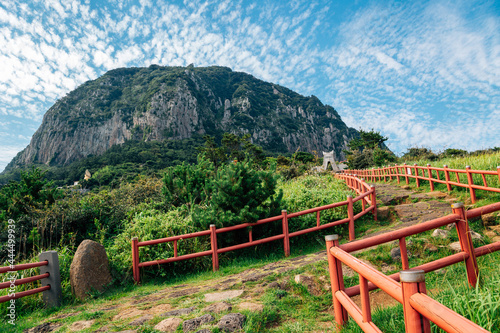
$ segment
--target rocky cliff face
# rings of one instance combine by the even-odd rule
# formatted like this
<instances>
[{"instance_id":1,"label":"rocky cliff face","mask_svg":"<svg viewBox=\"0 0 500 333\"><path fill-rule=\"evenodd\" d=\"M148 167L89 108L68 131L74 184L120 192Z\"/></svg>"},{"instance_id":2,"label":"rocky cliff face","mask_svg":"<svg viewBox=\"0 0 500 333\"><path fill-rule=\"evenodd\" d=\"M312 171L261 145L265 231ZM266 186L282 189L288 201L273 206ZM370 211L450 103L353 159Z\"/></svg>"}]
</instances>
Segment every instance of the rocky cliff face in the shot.
<instances>
[{"instance_id":1,"label":"rocky cliff face","mask_svg":"<svg viewBox=\"0 0 500 333\"><path fill-rule=\"evenodd\" d=\"M239 135L250 133L253 143L260 145L267 150L279 152L310 151L334 151L338 160L345 158L342 152L349 140L357 135L357 131L345 125L334 108L323 104L314 96L304 97L286 88L259 80L245 73L235 72L223 67L196 68L192 67L169 67L151 66L147 68L133 68L112 70L96 80L87 82L57 102L46 112L41 126L35 133L29 146L12 161L9 167L39 163L55 165L64 165L87 156L101 154L114 145L130 140L174 140L188 138L195 134L219 135L227 131Z\"/></svg>"}]
</instances>

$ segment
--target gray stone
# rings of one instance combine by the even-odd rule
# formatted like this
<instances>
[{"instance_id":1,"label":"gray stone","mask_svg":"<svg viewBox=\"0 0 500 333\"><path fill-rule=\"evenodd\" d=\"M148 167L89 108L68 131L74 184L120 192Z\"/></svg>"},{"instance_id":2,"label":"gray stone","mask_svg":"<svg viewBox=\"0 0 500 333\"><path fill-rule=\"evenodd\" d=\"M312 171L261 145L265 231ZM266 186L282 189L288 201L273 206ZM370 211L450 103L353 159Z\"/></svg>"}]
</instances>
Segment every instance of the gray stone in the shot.
<instances>
[{"instance_id":1,"label":"gray stone","mask_svg":"<svg viewBox=\"0 0 500 333\"><path fill-rule=\"evenodd\" d=\"M58 323L47 322L37 326L23 331L25 333L46 333L54 331L59 328L62 324Z\"/></svg>"},{"instance_id":2,"label":"gray stone","mask_svg":"<svg viewBox=\"0 0 500 333\"><path fill-rule=\"evenodd\" d=\"M456 252L460 252L461 250L460 242L457 241L457 242L450 243L448 246L450 249Z\"/></svg>"},{"instance_id":3,"label":"gray stone","mask_svg":"<svg viewBox=\"0 0 500 333\"><path fill-rule=\"evenodd\" d=\"M181 323L182 319L174 317L175 318L169 318L162 321L157 324L157 325L153 328L162 332L172 332L176 331L178 327Z\"/></svg>"},{"instance_id":4,"label":"gray stone","mask_svg":"<svg viewBox=\"0 0 500 333\"><path fill-rule=\"evenodd\" d=\"M195 330L200 326L207 323L214 321L215 319L212 315L208 314L205 314L205 315L192 319L184 321L183 324L183 331L186 332L194 331Z\"/></svg>"},{"instance_id":5,"label":"gray stone","mask_svg":"<svg viewBox=\"0 0 500 333\"><path fill-rule=\"evenodd\" d=\"M205 297L205 302L212 302L225 300L235 298L243 294L244 290L229 290L227 291L215 293L208 293L204 295Z\"/></svg>"},{"instance_id":6,"label":"gray stone","mask_svg":"<svg viewBox=\"0 0 500 333\"><path fill-rule=\"evenodd\" d=\"M234 331L242 329L244 323L246 319L246 316L240 313L232 313L224 316L219 320L218 324L218 328L223 331L226 332L234 332Z\"/></svg>"},{"instance_id":7,"label":"gray stone","mask_svg":"<svg viewBox=\"0 0 500 333\"><path fill-rule=\"evenodd\" d=\"M447 230L439 229L435 229L432 234L432 237L438 238L442 238L444 239L449 237L449 231Z\"/></svg>"},{"instance_id":8,"label":"gray stone","mask_svg":"<svg viewBox=\"0 0 500 333\"><path fill-rule=\"evenodd\" d=\"M379 219L386 220L390 217L391 207L386 206L382 206L377 208L377 216Z\"/></svg>"},{"instance_id":9,"label":"gray stone","mask_svg":"<svg viewBox=\"0 0 500 333\"><path fill-rule=\"evenodd\" d=\"M153 319L153 315L149 314L148 314L136 319L130 323L128 324L131 326L141 326L146 322L152 319Z\"/></svg>"},{"instance_id":10,"label":"gray stone","mask_svg":"<svg viewBox=\"0 0 500 333\"><path fill-rule=\"evenodd\" d=\"M399 247L391 249L391 253L390 251L391 257L395 260L397 260L401 259L401 252Z\"/></svg>"},{"instance_id":11,"label":"gray stone","mask_svg":"<svg viewBox=\"0 0 500 333\"><path fill-rule=\"evenodd\" d=\"M189 307L191 308L186 308L178 309L170 311L161 314L159 315L163 317L180 316L185 315L190 313L194 311L195 307Z\"/></svg>"},{"instance_id":12,"label":"gray stone","mask_svg":"<svg viewBox=\"0 0 500 333\"><path fill-rule=\"evenodd\" d=\"M197 333L212 333L212 331L208 329L203 329L196 332Z\"/></svg>"},{"instance_id":13,"label":"gray stone","mask_svg":"<svg viewBox=\"0 0 500 333\"><path fill-rule=\"evenodd\" d=\"M479 240L483 238L480 234L471 230L470 233L471 238L474 239L479 239Z\"/></svg>"},{"instance_id":14,"label":"gray stone","mask_svg":"<svg viewBox=\"0 0 500 333\"><path fill-rule=\"evenodd\" d=\"M494 225L496 220L496 214L494 213L489 213L491 214L487 214L481 215L481 218L484 226L487 226Z\"/></svg>"},{"instance_id":15,"label":"gray stone","mask_svg":"<svg viewBox=\"0 0 500 333\"><path fill-rule=\"evenodd\" d=\"M70 267L70 282L73 294L80 299L85 299L88 295L88 293L94 290L101 292L104 290L105 286L111 283L112 279L109 269L108 259L104 247L100 244L91 240L84 240L78 247Z\"/></svg>"},{"instance_id":16,"label":"gray stone","mask_svg":"<svg viewBox=\"0 0 500 333\"><path fill-rule=\"evenodd\" d=\"M56 251L48 251L40 253L39 258L40 261L47 261L48 264L39 268L40 275L47 273L49 273L48 277L41 279L41 285L46 286L50 285L50 289L43 292L42 297L45 304L49 307L57 307L61 306L62 292L61 282L60 275L60 268L59 264L58 255Z\"/></svg>"}]
</instances>

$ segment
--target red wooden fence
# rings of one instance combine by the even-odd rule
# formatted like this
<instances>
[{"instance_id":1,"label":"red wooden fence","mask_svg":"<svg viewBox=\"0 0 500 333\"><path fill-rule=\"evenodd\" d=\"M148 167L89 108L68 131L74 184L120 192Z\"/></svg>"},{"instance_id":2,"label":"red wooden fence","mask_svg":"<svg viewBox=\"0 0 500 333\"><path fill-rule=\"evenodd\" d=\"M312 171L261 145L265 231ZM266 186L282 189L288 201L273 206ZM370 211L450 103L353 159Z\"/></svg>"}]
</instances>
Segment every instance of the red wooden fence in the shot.
<instances>
[{"instance_id":1,"label":"red wooden fence","mask_svg":"<svg viewBox=\"0 0 500 333\"><path fill-rule=\"evenodd\" d=\"M20 298L38 293L43 293L42 297L45 304L52 307L59 307L61 304L62 293L58 255L56 251L46 251L39 254L39 262L0 267L0 274L4 273L9 274L3 280L7 282L0 283L0 289L8 289L8 295L0 296L0 303L11 301ZM36 268L37 266L40 270L40 274L35 276L19 279L17 279L17 274L11 274L14 272ZM37 288L20 292L15 291L16 286L34 282L40 280L42 286Z\"/></svg>"},{"instance_id":2,"label":"red wooden fence","mask_svg":"<svg viewBox=\"0 0 500 333\"><path fill-rule=\"evenodd\" d=\"M0 289L5 289L20 285L29 283L43 279L49 277L49 272L44 274L38 275L31 277L21 279L17 279L10 281L0 283ZM12 299L16 299L45 291L50 289L52 287L50 285L41 287L21 292L15 293L9 293L9 295L1 296L0 299L0 303L7 302ZM43 261L41 262L32 263L26 264L22 264L11 266L0 267L0 273L6 273L34 268L48 265L48 261Z\"/></svg>"},{"instance_id":3,"label":"red wooden fence","mask_svg":"<svg viewBox=\"0 0 500 333\"><path fill-rule=\"evenodd\" d=\"M217 229L215 225L211 225L209 230L159 239L146 241L139 241L137 237L132 238L131 244L132 250L133 277L136 283L140 283L140 268L195 258L205 256L212 256L212 263L214 272L219 269L219 262L218 255L226 252L245 248L277 240L283 239L285 256L289 256L290 252L290 246L289 239L293 237L343 224L348 223L349 227L349 237L351 240L355 239L355 233L354 222L362 216L370 212L376 217L376 196L374 187L357 178L346 175L342 177L348 182L348 186L353 189L358 194L355 199L350 196L344 201L289 214L286 210L283 210L281 215L260 220L254 223L245 223L238 225ZM173 243L174 256L169 258L156 260L145 262L140 262L140 258L139 247L161 244L167 242ZM178 241L187 238L210 236L211 244L211 250L182 255L178 256ZM248 242L223 248L218 248L217 235L242 229L249 228L248 237L250 238ZM257 240L253 239L252 231L251 227L277 221L281 221L282 227L282 233L277 235ZM289 219L307 214L313 214L316 213L316 226L293 232L289 232L288 223ZM347 218L321 225L320 222L320 212L324 210L336 208L342 206L347 206L348 214ZM354 216L353 203L362 200L362 211Z\"/></svg>"},{"instance_id":4,"label":"red wooden fence","mask_svg":"<svg viewBox=\"0 0 500 333\"><path fill-rule=\"evenodd\" d=\"M396 300L403 304L406 332L430 332L429 320L433 322L447 332L488 332L482 328L459 315L443 305L433 300L426 295L424 277L426 272L430 272L462 261L465 262L468 280L471 286L476 286L478 274L477 257L500 250L500 241L474 249L470 236L467 219L500 210L500 202L464 212L463 204L452 204L453 214L405 228L368 238L339 245L337 234L325 237L326 243L336 323L340 326L345 325L348 313L365 332L380 332L379 328L372 322L369 298L369 290L380 288ZM460 252L410 269L406 249L406 237L444 226L455 222L461 248ZM403 271L398 273L387 276L375 269L367 265L348 253L395 240L399 241ZM348 288L344 288L342 269L342 264L349 266L359 274L359 285ZM360 310L350 297L360 294L362 307ZM397 283L401 279L402 283Z\"/></svg>"},{"instance_id":5,"label":"red wooden fence","mask_svg":"<svg viewBox=\"0 0 500 333\"><path fill-rule=\"evenodd\" d=\"M432 167L429 163L425 166L409 165L404 164L368 170L344 170L343 173L352 174L362 177L370 181L385 181L395 179L400 183L402 177L408 185L410 179L415 179L417 187L420 187L420 180L428 181L432 192L434 189L434 183L446 184L448 192L452 190L452 186L467 188L469 190L472 204L476 202L476 190L481 190L500 193L500 188L488 186L487 175L491 180L491 176L497 178L500 184L500 166L498 166L496 171L478 170L472 170L469 165L464 169L450 169L446 165L442 168ZM474 184L473 175L481 175L482 185ZM460 175L463 175L467 182L461 182Z\"/></svg>"}]
</instances>

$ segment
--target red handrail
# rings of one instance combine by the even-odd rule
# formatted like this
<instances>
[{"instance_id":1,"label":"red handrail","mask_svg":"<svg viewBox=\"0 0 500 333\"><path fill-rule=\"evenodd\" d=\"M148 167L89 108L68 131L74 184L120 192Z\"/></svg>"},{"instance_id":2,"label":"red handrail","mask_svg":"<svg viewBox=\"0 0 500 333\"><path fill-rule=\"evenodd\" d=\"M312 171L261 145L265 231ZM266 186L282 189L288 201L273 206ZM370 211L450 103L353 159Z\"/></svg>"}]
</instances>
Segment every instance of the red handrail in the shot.
<instances>
[{"instance_id":1,"label":"red handrail","mask_svg":"<svg viewBox=\"0 0 500 333\"><path fill-rule=\"evenodd\" d=\"M132 258L133 276L136 283L140 283L140 268L150 266L191 259L199 257L212 255L213 267L214 271L218 270L218 255L222 253L245 248L277 240L283 239L285 256L290 254L289 238L347 223L349 226L349 236L351 240L355 239L354 228L354 222L362 216L370 212L374 215L376 221L376 199L375 188L369 185L363 180L361 180L356 177L341 175L342 179L348 179L348 187L354 190L358 195L354 198L348 197L347 200L288 214L286 210L282 211L282 215L267 218L259 220L254 223L243 223L238 225L226 227L218 229L212 226L210 230L201 231L188 234L174 236L153 240L139 242L137 238L133 238L131 243L132 247ZM277 235L257 240L253 240L252 229L249 230L249 242L234 245L223 248L217 248L217 235L224 233L277 221L282 221L282 233ZM174 257L144 262L140 262L139 257L139 247L164 243L172 241L174 250ZM203 236L211 236L211 250L177 256L177 240ZM312 213L317 213L317 222L315 227L300 230L290 233L288 230L288 219ZM347 218L320 225L320 212L328 209L332 209L341 206L347 206L348 210L348 216ZM353 209L353 203L362 200L362 211L354 216ZM364 206L369 203L369 207Z\"/></svg>"},{"instance_id":2,"label":"red handrail","mask_svg":"<svg viewBox=\"0 0 500 333\"><path fill-rule=\"evenodd\" d=\"M339 326L343 326L348 319L347 312L356 321L365 332L381 332L371 320L371 312L369 304L369 291L378 288L383 290L396 300L403 304L406 332L430 332L429 319L448 332L488 332L479 326L425 295L425 280L419 281L404 280L401 284L397 282L401 279L401 273L397 273L387 276L348 253L399 239L403 268L411 275L419 271L423 274L460 262L465 262L469 284L473 286L477 283L477 277L479 273L477 268L476 257L500 250L500 242L490 244L474 249L470 236L467 219L500 210L500 202L466 211L462 204L452 204L453 213L447 216L428 221L420 224L340 245L336 235L326 237L326 242L335 318ZM462 251L458 253L409 269L405 242L406 237L440 227L451 223L455 223ZM342 264L346 264L359 274L360 278L359 285L345 289L343 281ZM362 309L355 305L350 296L361 295Z\"/></svg>"},{"instance_id":3,"label":"red handrail","mask_svg":"<svg viewBox=\"0 0 500 333\"><path fill-rule=\"evenodd\" d=\"M500 193L500 188L489 186L487 181L486 176L497 176L500 183L500 166L498 166L496 171L488 170L473 170L468 166L464 169L450 169L445 165L443 168L433 167L428 163L427 166L409 165L404 164L387 167L368 170L342 170L343 174L355 174L366 178L372 181L381 181L383 176L384 181L387 181L387 177L391 180L395 177L400 184L400 177L404 177L407 185L410 179L415 179L417 187L420 187L420 180L424 180L429 182L432 192L434 189L434 183L440 183L447 185L447 191L451 191L453 186L461 187L469 189L472 203L476 203L476 196L475 191L478 190ZM472 175L480 175L483 185L475 184ZM461 183L459 174L466 175L466 183ZM450 173L455 173L456 181L451 180ZM444 179L441 178L440 173L444 174ZM427 171L427 177L425 174ZM434 171L436 175L434 176Z\"/></svg>"},{"instance_id":4,"label":"red handrail","mask_svg":"<svg viewBox=\"0 0 500 333\"><path fill-rule=\"evenodd\" d=\"M6 289L11 287L29 283L43 279L49 277L49 273L42 274L30 277L8 281L0 283L0 289ZM48 286L45 286L21 292L9 293L9 295L1 296L0 299L0 303L6 302L13 299L16 299L27 296L37 293L42 292L51 288L49 284ZM34 268L48 265L48 261L46 260L40 262L21 264L10 266L0 267L0 273L5 273L12 272Z\"/></svg>"}]
</instances>

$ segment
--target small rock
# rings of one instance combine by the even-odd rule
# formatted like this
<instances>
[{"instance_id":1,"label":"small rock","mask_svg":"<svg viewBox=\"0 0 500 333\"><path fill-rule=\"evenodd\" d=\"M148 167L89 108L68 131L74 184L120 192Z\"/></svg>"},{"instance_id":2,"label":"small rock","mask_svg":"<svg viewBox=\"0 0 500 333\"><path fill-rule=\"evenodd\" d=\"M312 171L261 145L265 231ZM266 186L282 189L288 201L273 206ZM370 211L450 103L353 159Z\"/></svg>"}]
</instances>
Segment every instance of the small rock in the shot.
<instances>
[{"instance_id":1,"label":"small rock","mask_svg":"<svg viewBox=\"0 0 500 333\"><path fill-rule=\"evenodd\" d=\"M450 243L448 246L450 249L456 252L461 252L461 249L460 242L457 241L457 242Z\"/></svg>"},{"instance_id":2,"label":"small rock","mask_svg":"<svg viewBox=\"0 0 500 333\"><path fill-rule=\"evenodd\" d=\"M297 284L301 284L305 286L309 293L313 295L318 296L322 294L322 289L318 284L312 277L303 275L296 275L295 277L295 281Z\"/></svg>"},{"instance_id":3,"label":"small rock","mask_svg":"<svg viewBox=\"0 0 500 333\"><path fill-rule=\"evenodd\" d=\"M441 269L434 271L438 274L443 275L446 273L446 269L442 268Z\"/></svg>"},{"instance_id":4,"label":"small rock","mask_svg":"<svg viewBox=\"0 0 500 333\"><path fill-rule=\"evenodd\" d=\"M246 319L246 316L240 313L232 313L224 316L219 320L218 324L218 328L223 331L226 332L234 332L234 331L242 329L244 323Z\"/></svg>"},{"instance_id":5,"label":"small rock","mask_svg":"<svg viewBox=\"0 0 500 333\"><path fill-rule=\"evenodd\" d=\"M88 320L86 321L78 321L73 323L70 327L70 331L77 332L91 327L95 321L96 320Z\"/></svg>"},{"instance_id":6,"label":"small rock","mask_svg":"<svg viewBox=\"0 0 500 333\"><path fill-rule=\"evenodd\" d=\"M128 324L131 326L140 326L144 324L145 322L150 320L153 319L153 315L149 314L148 314L136 319L130 323Z\"/></svg>"},{"instance_id":7,"label":"small rock","mask_svg":"<svg viewBox=\"0 0 500 333\"><path fill-rule=\"evenodd\" d=\"M424 250L426 250L430 252L434 252L438 251L438 248L434 245L430 243L426 243L424 246Z\"/></svg>"},{"instance_id":8,"label":"small rock","mask_svg":"<svg viewBox=\"0 0 500 333\"><path fill-rule=\"evenodd\" d=\"M204 312L217 313L222 313L220 312L228 311L232 310L232 305L226 302L218 302L220 303L215 303L211 304L203 309Z\"/></svg>"},{"instance_id":9,"label":"small rock","mask_svg":"<svg viewBox=\"0 0 500 333\"><path fill-rule=\"evenodd\" d=\"M390 254L393 260L400 260L401 258L401 251L399 247L391 249Z\"/></svg>"},{"instance_id":10,"label":"small rock","mask_svg":"<svg viewBox=\"0 0 500 333\"><path fill-rule=\"evenodd\" d=\"M278 289L279 287L279 286L278 282L275 281L271 283L266 287L273 289Z\"/></svg>"},{"instance_id":11,"label":"small rock","mask_svg":"<svg viewBox=\"0 0 500 333\"><path fill-rule=\"evenodd\" d=\"M482 239L482 236L478 233L471 230L470 233L472 239Z\"/></svg>"},{"instance_id":12,"label":"small rock","mask_svg":"<svg viewBox=\"0 0 500 333\"><path fill-rule=\"evenodd\" d=\"M122 330L124 331L119 331L115 333L137 333L137 330ZM108 332L107 330L103 332Z\"/></svg>"},{"instance_id":13,"label":"small rock","mask_svg":"<svg viewBox=\"0 0 500 333\"><path fill-rule=\"evenodd\" d=\"M196 332L197 333L212 333L212 331L208 329L203 329Z\"/></svg>"},{"instance_id":14,"label":"small rock","mask_svg":"<svg viewBox=\"0 0 500 333\"><path fill-rule=\"evenodd\" d=\"M196 330L199 326L213 321L215 319L212 315L208 314L205 314L205 315L192 319L184 321L183 324L183 330L184 332L188 332Z\"/></svg>"},{"instance_id":15,"label":"small rock","mask_svg":"<svg viewBox=\"0 0 500 333\"><path fill-rule=\"evenodd\" d=\"M175 318L169 318L162 321L157 324L157 325L153 328L162 332L172 332L176 331L178 327L181 323L182 319L173 317Z\"/></svg>"},{"instance_id":16,"label":"small rock","mask_svg":"<svg viewBox=\"0 0 500 333\"><path fill-rule=\"evenodd\" d=\"M160 314L160 316L165 317L176 316L180 316L188 314L194 311L195 307L191 307L189 308L177 309Z\"/></svg>"},{"instance_id":17,"label":"small rock","mask_svg":"<svg viewBox=\"0 0 500 333\"><path fill-rule=\"evenodd\" d=\"M391 207L387 206L383 206L381 207L377 207L377 217L383 220L387 220L389 218L391 210Z\"/></svg>"},{"instance_id":18,"label":"small rock","mask_svg":"<svg viewBox=\"0 0 500 333\"><path fill-rule=\"evenodd\" d=\"M445 239L449 237L449 231L447 230L439 229L435 229L432 234L432 237Z\"/></svg>"},{"instance_id":19,"label":"small rock","mask_svg":"<svg viewBox=\"0 0 500 333\"><path fill-rule=\"evenodd\" d=\"M230 291L226 291L217 293L209 293L204 295L205 297L205 302L212 302L225 300L235 298L243 294L244 290L228 290Z\"/></svg>"},{"instance_id":20,"label":"small rock","mask_svg":"<svg viewBox=\"0 0 500 333\"><path fill-rule=\"evenodd\" d=\"M439 191L434 191L432 192L427 193L426 192L427 196L439 199L443 199L447 197L447 194Z\"/></svg>"},{"instance_id":21,"label":"small rock","mask_svg":"<svg viewBox=\"0 0 500 333\"><path fill-rule=\"evenodd\" d=\"M47 322L45 323L44 323L35 327L25 330L24 333L46 333L54 331L62 325L62 324Z\"/></svg>"},{"instance_id":22,"label":"small rock","mask_svg":"<svg viewBox=\"0 0 500 333\"><path fill-rule=\"evenodd\" d=\"M243 302L237 305L240 310L245 310L259 312L263 311L264 306L263 305L259 303L247 302Z\"/></svg>"},{"instance_id":23,"label":"small rock","mask_svg":"<svg viewBox=\"0 0 500 333\"><path fill-rule=\"evenodd\" d=\"M489 213L491 214L487 214L481 215L481 218L484 226L488 226L496 224L495 223L496 217L495 213Z\"/></svg>"},{"instance_id":24,"label":"small rock","mask_svg":"<svg viewBox=\"0 0 500 333\"><path fill-rule=\"evenodd\" d=\"M455 228L456 228L456 224L454 223L452 223L445 226L446 230L451 230Z\"/></svg>"}]
</instances>

